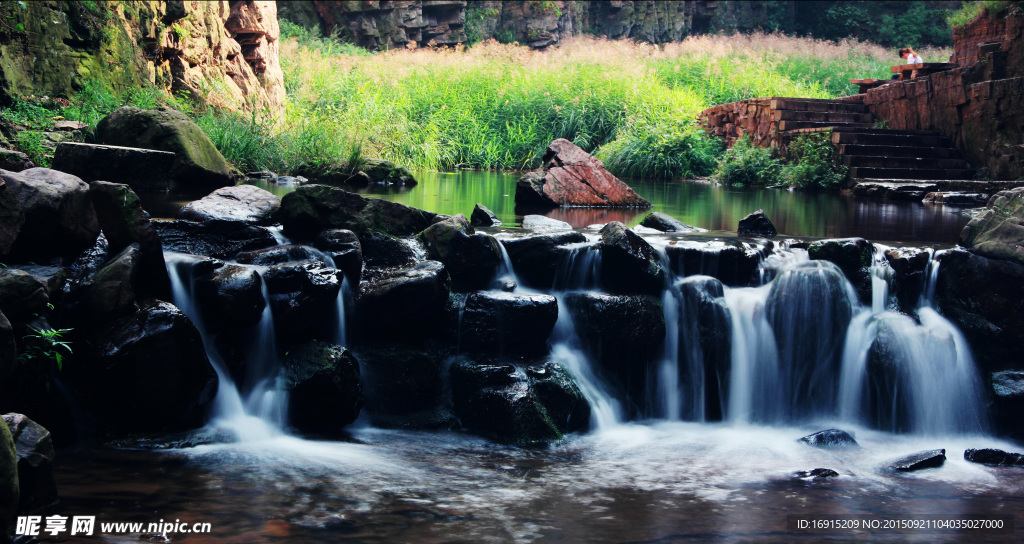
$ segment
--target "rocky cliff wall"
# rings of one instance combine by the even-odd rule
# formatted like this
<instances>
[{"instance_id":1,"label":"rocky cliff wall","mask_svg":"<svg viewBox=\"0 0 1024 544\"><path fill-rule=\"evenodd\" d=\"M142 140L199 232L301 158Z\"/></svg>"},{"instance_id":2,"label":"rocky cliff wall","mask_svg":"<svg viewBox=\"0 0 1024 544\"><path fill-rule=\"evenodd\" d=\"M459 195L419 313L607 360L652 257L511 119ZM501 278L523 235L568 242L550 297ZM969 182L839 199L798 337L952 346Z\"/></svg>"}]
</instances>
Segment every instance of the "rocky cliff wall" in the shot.
<instances>
[{"instance_id":1,"label":"rocky cliff wall","mask_svg":"<svg viewBox=\"0 0 1024 544\"><path fill-rule=\"evenodd\" d=\"M953 60L966 63L972 56L978 58L977 63L926 77L886 85L868 91L864 100L876 118L884 120L890 128L910 130L936 130L952 139L981 177L999 180L1015 180L1024 176L1024 15L1011 15L1000 21L994 21L986 17L978 19L958 34ZM1001 35L994 36L992 29L1002 29Z\"/></svg>"},{"instance_id":2,"label":"rocky cliff wall","mask_svg":"<svg viewBox=\"0 0 1024 544\"><path fill-rule=\"evenodd\" d=\"M281 111L284 99L283 75L278 60L278 27L275 1L173 1L144 0L131 2L93 1L0 2L0 101L8 103L16 96L70 97L88 80L120 90L148 82L173 92L181 91L233 109L252 108Z\"/></svg>"}]
</instances>

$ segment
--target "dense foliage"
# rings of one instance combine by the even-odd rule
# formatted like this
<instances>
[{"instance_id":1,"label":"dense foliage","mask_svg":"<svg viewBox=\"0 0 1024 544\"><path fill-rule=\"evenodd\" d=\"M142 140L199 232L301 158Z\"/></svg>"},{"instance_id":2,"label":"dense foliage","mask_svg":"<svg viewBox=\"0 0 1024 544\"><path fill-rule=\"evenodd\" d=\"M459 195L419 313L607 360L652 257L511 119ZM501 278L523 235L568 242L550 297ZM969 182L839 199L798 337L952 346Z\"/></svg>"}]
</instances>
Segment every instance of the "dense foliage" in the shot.
<instances>
[{"instance_id":1,"label":"dense foliage","mask_svg":"<svg viewBox=\"0 0 1024 544\"><path fill-rule=\"evenodd\" d=\"M784 184L810 190L837 190L846 178L847 168L838 163L834 147L830 142L831 132L800 134L790 142L783 157L778 157L776 151L753 146L748 137L741 138L724 154L717 167L714 178L722 183L752 186L771 186Z\"/></svg>"}]
</instances>

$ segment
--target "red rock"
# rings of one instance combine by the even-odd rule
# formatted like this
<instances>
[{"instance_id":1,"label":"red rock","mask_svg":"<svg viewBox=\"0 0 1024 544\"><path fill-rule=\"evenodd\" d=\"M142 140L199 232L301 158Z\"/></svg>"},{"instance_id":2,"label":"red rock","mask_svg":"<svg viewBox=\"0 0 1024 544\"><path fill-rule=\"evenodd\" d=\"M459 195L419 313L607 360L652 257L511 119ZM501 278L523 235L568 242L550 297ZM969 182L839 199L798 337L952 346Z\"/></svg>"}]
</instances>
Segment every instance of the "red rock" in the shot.
<instances>
[{"instance_id":1,"label":"red rock","mask_svg":"<svg viewBox=\"0 0 1024 544\"><path fill-rule=\"evenodd\" d=\"M522 177L517 185L515 201L520 205L529 205L631 208L650 208L651 204L633 191L630 187L606 170L602 162L564 138L552 141L543 157L543 166L541 170L529 173Z\"/></svg>"}]
</instances>

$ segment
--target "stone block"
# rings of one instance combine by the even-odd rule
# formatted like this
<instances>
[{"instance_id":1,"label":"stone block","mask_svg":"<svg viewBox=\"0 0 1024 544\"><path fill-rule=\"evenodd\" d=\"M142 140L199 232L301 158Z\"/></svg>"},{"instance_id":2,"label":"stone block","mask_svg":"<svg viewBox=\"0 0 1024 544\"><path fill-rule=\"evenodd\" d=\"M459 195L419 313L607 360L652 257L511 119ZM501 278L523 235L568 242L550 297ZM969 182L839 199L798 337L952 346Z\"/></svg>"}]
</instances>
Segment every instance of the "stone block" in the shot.
<instances>
[{"instance_id":1,"label":"stone block","mask_svg":"<svg viewBox=\"0 0 1024 544\"><path fill-rule=\"evenodd\" d=\"M136 191L144 192L167 191L172 188L171 169L176 154L169 152L138 148L68 142L63 142L57 145L53 161L53 169L75 175L86 181L104 181L126 184Z\"/></svg>"}]
</instances>

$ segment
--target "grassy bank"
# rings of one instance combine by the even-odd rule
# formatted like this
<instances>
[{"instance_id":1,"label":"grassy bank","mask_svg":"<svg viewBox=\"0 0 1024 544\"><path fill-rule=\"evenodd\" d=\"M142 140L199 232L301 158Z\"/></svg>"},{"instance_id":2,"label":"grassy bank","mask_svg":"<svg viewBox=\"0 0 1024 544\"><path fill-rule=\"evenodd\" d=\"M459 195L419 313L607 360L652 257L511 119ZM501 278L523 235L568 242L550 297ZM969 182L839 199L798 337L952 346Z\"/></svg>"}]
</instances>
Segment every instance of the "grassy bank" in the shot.
<instances>
[{"instance_id":1,"label":"grassy bank","mask_svg":"<svg viewBox=\"0 0 1024 544\"><path fill-rule=\"evenodd\" d=\"M710 175L723 151L720 143L705 136L693 123L697 114L711 105L762 96L836 97L851 93L850 77L888 77L888 67L898 60L892 50L857 42L832 42L770 34L691 37L682 42L662 46L580 37L543 53L519 45L484 42L469 48L400 50L374 54L336 43L284 22L281 57L288 95L287 114L280 120L261 113L241 115L209 108L195 110L182 102L143 91L118 95L88 86L67 108L49 113L94 124L101 116L126 102L148 108L161 101L189 112L229 160L244 170L267 169L282 171L342 164L357 156L382 158L413 167L435 169L459 168L522 169L535 167L548 141L563 137L598 155L618 176L668 179ZM921 51L927 60L946 58L948 52Z\"/></svg>"}]
</instances>

